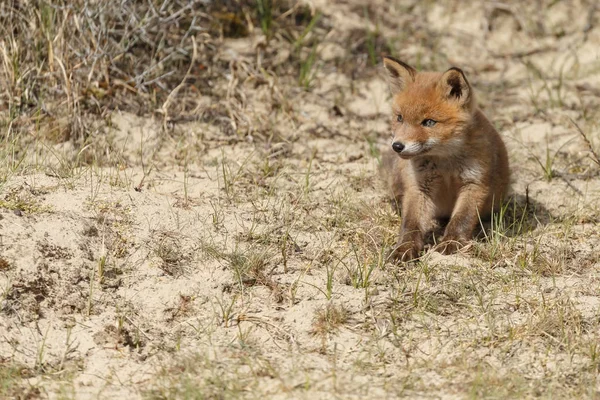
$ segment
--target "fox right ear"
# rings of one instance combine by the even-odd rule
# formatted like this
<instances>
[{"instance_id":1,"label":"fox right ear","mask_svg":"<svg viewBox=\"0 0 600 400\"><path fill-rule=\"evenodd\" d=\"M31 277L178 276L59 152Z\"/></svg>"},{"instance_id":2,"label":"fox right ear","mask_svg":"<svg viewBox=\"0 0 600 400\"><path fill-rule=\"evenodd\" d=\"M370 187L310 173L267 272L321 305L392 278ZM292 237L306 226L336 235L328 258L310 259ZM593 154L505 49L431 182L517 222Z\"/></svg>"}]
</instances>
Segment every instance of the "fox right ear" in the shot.
<instances>
[{"instance_id":1,"label":"fox right ear","mask_svg":"<svg viewBox=\"0 0 600 400\"><path fill-rule=\"evenodd\" d=\"M471 88L464 73L460 68L452 67L443 74L440 83L445 95L448 99L452 99L463 105L468 105L472 103L472 97Z\"/></svg>"},{"instance_id":2,"label":"fox right ear","mask_svg":"<svg viewBox=\"0 0 600 400\"><path fill-rule=\"evenodd\" d=\"M390 90L393 94L400 92L406 87L406 83L413 81L417 72L415 69L401 61L388 56L383 56L383 63L387 74L387 78Z\"/></svg>"}]
</instances>

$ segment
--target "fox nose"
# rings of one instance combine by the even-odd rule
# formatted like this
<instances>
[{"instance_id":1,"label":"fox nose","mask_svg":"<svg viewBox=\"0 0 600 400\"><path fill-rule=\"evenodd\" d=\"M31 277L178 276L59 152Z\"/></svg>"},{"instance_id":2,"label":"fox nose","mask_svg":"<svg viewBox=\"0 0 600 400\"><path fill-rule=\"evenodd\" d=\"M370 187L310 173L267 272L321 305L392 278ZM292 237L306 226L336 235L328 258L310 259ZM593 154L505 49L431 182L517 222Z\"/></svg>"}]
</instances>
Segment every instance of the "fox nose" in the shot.
<instances>
[{"instance_id":1,"label":"fox nose","mask_svg":"<svg viewBox=\"0 0 600 400\"><path fill-rule=\"evenodd\" d=\"M403 143L399 142L393 142L392 144L392 148L395 152L400 153L402 152L405 147L405 146Z\"/></svg>"}]
</instances>

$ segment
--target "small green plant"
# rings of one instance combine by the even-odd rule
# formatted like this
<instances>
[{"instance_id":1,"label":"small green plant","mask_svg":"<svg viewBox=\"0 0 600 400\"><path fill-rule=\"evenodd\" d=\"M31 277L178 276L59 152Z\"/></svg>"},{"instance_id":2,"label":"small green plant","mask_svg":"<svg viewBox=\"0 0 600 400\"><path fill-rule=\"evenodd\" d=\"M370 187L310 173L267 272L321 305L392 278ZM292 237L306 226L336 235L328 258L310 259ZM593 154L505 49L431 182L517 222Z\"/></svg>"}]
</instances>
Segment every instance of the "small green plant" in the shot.
<instances>
[{"instance_id":1,"label":"small green plant","mask_svg":"<svg viewBox=\"0 0 600 400\"><path fill-rule=\"evenodd\" d=\"M368 135L370 136L365 136L365 139L367 143L369 150L369 155L377 161L377 165L381 165L381 153L378 145L375 136Z\"/></svg>"},{"instance_id":2,"label":"small green plant","mask_svg":"<svg viewBox=\"0 0 600 400\"><path fill-rule=\"evenodd\" d=\"M233 322L235 314L235 307L239 298L239 294L234 294L227 303L224 298L216 298L216 303L218 308L215 311L217 315L219 323L223 324L223 326L227 328Z\"/></svg>"},{"instance_id":3,"label":"small green plant","mask_svg":"<svg viewBox=\"0 0 600 400\"><path fill-rule=\"evenodd\" d=\"M311 87L317 72L315 68L316 67L318 43L315 43L312 47L310 51L306 56L301 62L300 66L299 81L299 85L303 88L307 90Z\"/></svg>"},{"instance_id":4,"label":"small green plant","mask_svg":"<svg viewBox=\"0 0 600 400\"><path fill-rule=\"evenodd\" d=\"M226 156L222 150L219 162L219 167L217 171L220 175L219 183L222 183L221 189L225 192L226 197L230 202L236 199L235 187L238 182L243 176L243 174L249 162L253 158L253 153L248 154L246 158L242 160L238 167L234 170L231 165L231 161Z\"/></svg>"},{"instance_id":5,"label":"small green plant","mask_svg":"<svg viewBox=\"0 0 600 400\"><path fill-rule=\"evenodd\" d=\"M351 250L354 257L355 263L352 263L353 267L344 263L347 272L350 279L350 284L355 288L362 288L367 289L371 284L371 278L373 273L376 269L381 268L385 261L385 248L381 247L377 253L373 254L359 254L359 249L353 245Z\"/></svg>"},{"instance_id":6,"label":"small green plant","mask_svg":"<svg viewBox=\"0 0 600 400\"><path fill-rule=\"evenodd\" d=\"M596 340L592 340L588 343L587 348L590 360L591 368L593 370L597 372L598 373L600 373L600 346L597 340L596 338Z\"/></svg>"},{"instance_id":7,"label":"small green plant","mask_svg":"<svg viewBox=\"0 0 600 400\"><path fill-rule=\"evenodd\" d=\"M48 324L45 333L42 338L42 340L38 347L36 361L35 369L39 371L43 371L45 367L46 344L51 325L52 324Z\"/></svg>"},{"instance_id":8,"label":"small green plant","mask_svg":"<svg viewBox=\"0 0 600 400\"><path fill-rule=\"evenodd\" d=\"M369 29L371 28L366 28L366 44L368 57L370 65L374 66L378 64L378 56L376 48L376 41L380 34L379 29L379 24L375 22L375 30ZM369 15L368 7L364 6L364 16L367 21L371 22L371 19Z\"/></svg>"},{"instance_id":9,"label":"small green plant","mask_svg":"<svg viewBox=\"0 0 600 400\"><path fill-rule=\"evenodd\" d=\"M558 156L564 147L576 139L575 137L570 139L565 142L554 151L550 151L550 145L548 135L546 135L546 139L545 154L543 159L538 156L532 152L529 148L525 146L531 158L533 158L541 168L543 172L543 176L546 181L549 182L555 177L556 177L558 173L555 169L555 163Z\"/></svg>"},{"instance_id":10,"label":"small green plant","mask_svg":"<svg viewBox=\"0 0 600 400\"><path fill-rule=\"evenodd\" d=\"M315 39L307 54L303 56L302 51L305 46L305 41L307 37L313 30L321 17L321 13L316 13L313 17L300 36L294 41L294 50L300 62L299 75L298 82L301 87L307 90L311 87L316 75L316 64L318 57L318 50L319 42Z\"/></svg>"},{"instance_id":11,"label":"small green plant","mask_svg":"<svg viewBox=\"0 0 600 400\"><path fill-rule=\"evenodd\" d=\"M317 285L309 282L302 282L316 289L324 295L327 300L331 300L333 293L335 274L342 260L338 258L335 263L331 262L334 261L332 259L325 262L326 278L325 285L325 289L323 289ZM312 262L307 269L307 270L311 268Z\"/></svg>"},{"instance_id":12,"label":"small green plant","mask_svg":"<svg viewBox=\"0 0 600 400\"><path fill-rule=\"evenodd\" d=\"M549 183L555 175L555 173L553 169L554 161L558 152L555 152L551 157L548 143L547 141L546 146L545 161L543 164L537 157L536 160L542 168L544 172L544 177Z\"/></svg>"},{"instance_id":13,"label":"small green plant","mask_svg":"<svg viewBox=\"0 0 600 400\"><path fill-rule=\"evenodd\" d=\"M210 201L210 205L213 211L211 214L211 217L212 223L215 229L219 229L222 225L224 220L223 207L215 201Z\"/></svg>"},{"instance_id":14,"label":"small green plant","mask_svg":"<svg viewBox=\"0 0 600 400\"><path fill-rule=\"evenodd\" d=\"M273 21L272 8L272 0L256 0L257 10L261 28L268 41L272 35L272 25Z\"/></svg>"},{"instance_id":15,"label":"small green plant","mask_svg":"<svg viewBox=\"0 0 600 400\"><path fill-rule=\"evenodd\" d=\"M106 269L107 258L106 255L103 255L99 258L98 263L98 275L100 284L104 283L103 282Z\"/></svg>"},{"instance_id":16,"label":"small green plant","mask_svg":"<svg viewBox=\"0 0 600 400\"><path fill-rule=\"evenodd\" d=\"M294 44L294 48L298 51L304 44L304 42L308 35L312 32L316 25L319 21L322 15L320 12L317 12L312 18L309 23L303 31L301 35L295 40Z\"/></svg>"}]
</instances>

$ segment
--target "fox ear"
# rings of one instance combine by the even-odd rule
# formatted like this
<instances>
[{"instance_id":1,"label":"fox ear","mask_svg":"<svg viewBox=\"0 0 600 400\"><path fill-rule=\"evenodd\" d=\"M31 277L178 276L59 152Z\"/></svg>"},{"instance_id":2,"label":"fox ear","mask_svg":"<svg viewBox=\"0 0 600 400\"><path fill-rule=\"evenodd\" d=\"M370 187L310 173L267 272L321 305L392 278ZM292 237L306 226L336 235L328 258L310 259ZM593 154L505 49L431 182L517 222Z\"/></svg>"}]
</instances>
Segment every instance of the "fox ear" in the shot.
<instances>
[{"instance_id":1,"label":"fox ear","mask_svg":"<svg viewBox=\"0 0 600 400\"><path fill-rule=\"evenodd\" d=\"M383 63L387 74L387 78L390 90L393 94L400 92L406 87L406 83L413 81L417 72L415 69L401 61L388 56L383 56Z\"/></svg>"},{"instance_id":2,"label":"fox ear","mask_svg":"<svg viewBox=\"0 0 600 400\"><path fill-rule=\"evenodd\" d=\"M446 71L442 76L440 83L441 88L443 92L448 99L458 101L460 105L468 105L472 97L471 88L462 70L458 68L454 67Z\"/></svg>"}]
</instances>

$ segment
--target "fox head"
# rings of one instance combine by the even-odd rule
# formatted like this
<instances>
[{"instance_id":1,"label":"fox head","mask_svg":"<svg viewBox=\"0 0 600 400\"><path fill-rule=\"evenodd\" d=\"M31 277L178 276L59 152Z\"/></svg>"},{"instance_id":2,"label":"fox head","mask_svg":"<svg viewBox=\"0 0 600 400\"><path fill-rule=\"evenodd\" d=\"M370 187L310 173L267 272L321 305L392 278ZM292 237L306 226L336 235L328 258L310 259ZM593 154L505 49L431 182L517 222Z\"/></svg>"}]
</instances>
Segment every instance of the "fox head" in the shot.
<instances>
[{"instance_id":1,"label":"fox head","mask_svg":"<svg viewBox=\"0 0 600 400\"><path fill-rule=\"evenodd\" d=\"M390 57L384 57L383 61L393 99L392 108L393 113L392 130L392 148L401 157L407 159L422 155L450 156L461 151L461 146L465 139L465 128L474 113L474 100L472 90L463 72L458 68L451 68L443 73L431 72L419 72L403 62Z\"/></svg>"}]
</instances>

